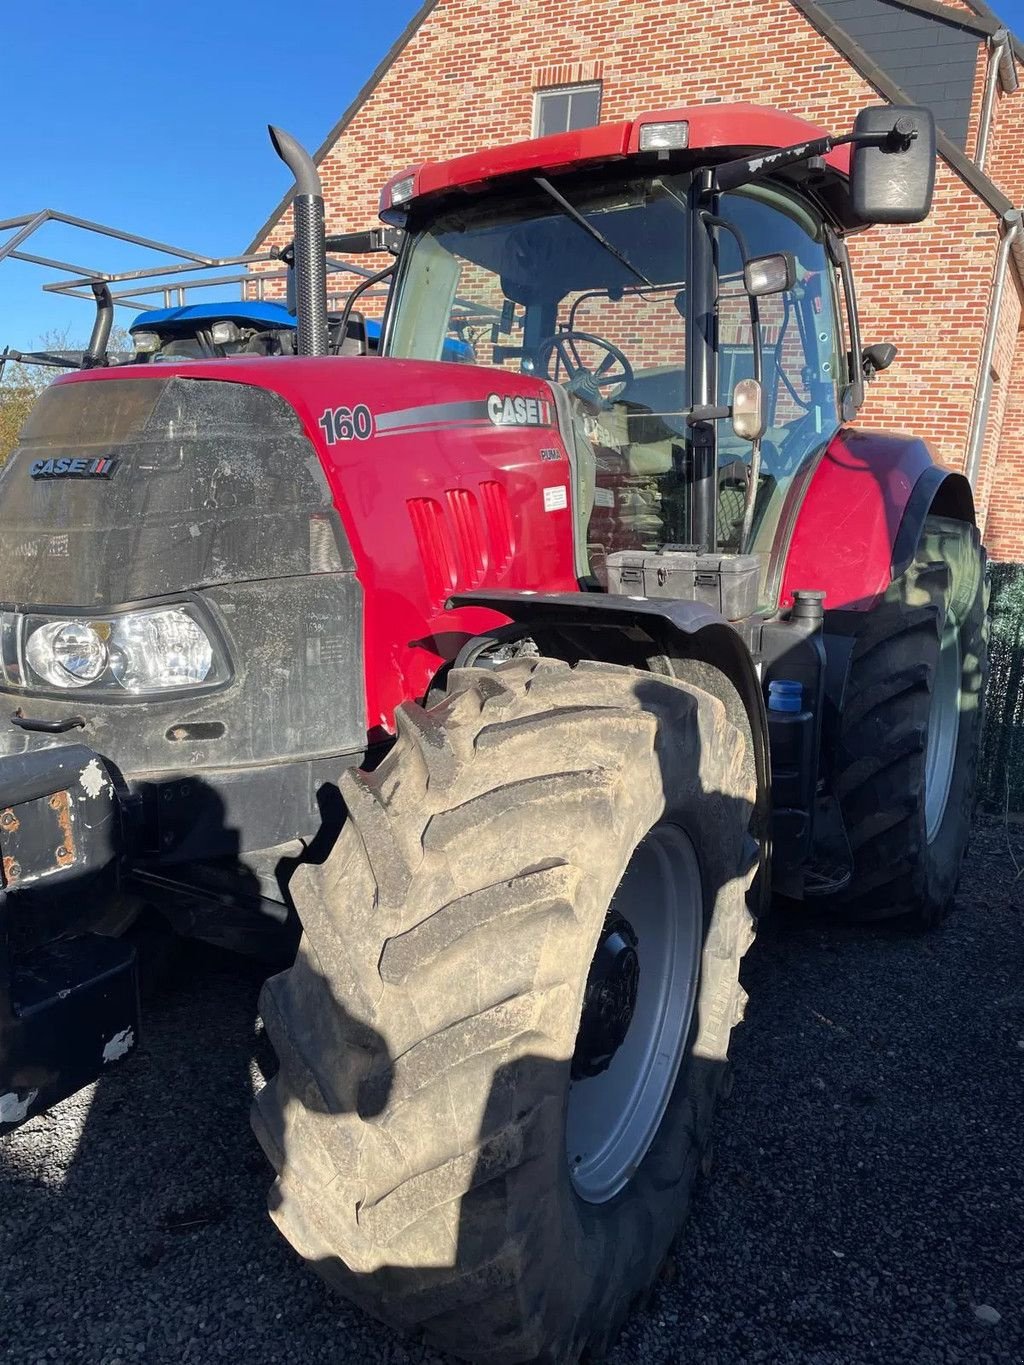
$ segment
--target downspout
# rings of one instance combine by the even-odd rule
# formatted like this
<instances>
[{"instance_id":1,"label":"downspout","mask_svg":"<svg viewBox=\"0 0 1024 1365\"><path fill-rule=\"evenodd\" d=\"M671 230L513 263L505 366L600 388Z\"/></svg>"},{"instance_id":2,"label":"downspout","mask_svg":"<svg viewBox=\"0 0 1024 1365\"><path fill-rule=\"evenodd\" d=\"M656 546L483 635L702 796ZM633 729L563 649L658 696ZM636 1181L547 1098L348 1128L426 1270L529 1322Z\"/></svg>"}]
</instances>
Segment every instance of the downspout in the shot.
<instances>
[{"instance_id":1,"label":"downspout","mask_svg":"<svg viewBox=\"0 0 1024 1365\"><path fill-rule=\"evenodd\" d=\"M970 435L965 459L964 472L973 489L976 485L992 393L992 368L997 338L999 321L1011 254L1018 239L1022 217L1020 209L1012 209L1003 216L1005 231L997 250L993 280L972 414Z\"/></svg>"},{"instance_id":2,"label":"downspout","mask_svg":"<svg viewBox=\"0 0 1024 1365\"><path fill-rule=\"evenodd\" d=\"M989 54L986 75L986 81L975 158L975 162L979 170L984 170L989 144L998 85L1001 77L1004 90L1008 93L1014 93L1019 87L1010 42L1010 36L1007 29L1001 28L988 39Z\"/></svg>"}]
</instances>

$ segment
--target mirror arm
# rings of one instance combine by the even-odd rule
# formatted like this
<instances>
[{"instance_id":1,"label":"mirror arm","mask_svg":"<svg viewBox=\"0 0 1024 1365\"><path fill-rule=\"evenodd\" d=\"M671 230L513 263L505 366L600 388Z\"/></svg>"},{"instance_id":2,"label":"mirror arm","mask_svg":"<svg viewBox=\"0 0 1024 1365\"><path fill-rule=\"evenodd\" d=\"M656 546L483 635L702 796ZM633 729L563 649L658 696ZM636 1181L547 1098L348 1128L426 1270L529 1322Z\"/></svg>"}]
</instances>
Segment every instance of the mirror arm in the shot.
<instances>
[{"instance_id":1,"label":"mirror arm","mask_svg":"<svg viewBox=\"0 0 1024 1365\"><path fill-rule=\"evenodd\" d=\"M352 254L371 254L387 252L394 256L400 255L405 234L404 229L391 227L369 229L362 232L329 235L325 239L325 251ZM283 246L271 248L270 255L290 266L294 261L294 242L289 242Z\"/></svg>"},{"instance_id":2,"label":"mirror arm","mask_svg":"<svg viewBox=\"0 0 1024 1365\"><path fill-rule=\"evenodd\" d=\"M751 444L751 460L746 491L739 544L739 551L742 555L748 551L760 474L762 438L758 435Z\"/></svg>"},{"instance_id":3,"label":"mirror arm","mask_svg":"<svg viewBox=\"0 0 1024 1365\"><path fill-rule=\"evenodd\" d=\"M763 360L760 330L758 301L756 295L748 294L752 333L753 377L758 383L762 383L763 369ZM701 218L705 225L729 232L736 242L741 260L741 265L745 267L750 257L742 231L734 224L725 219L707 212L701 212Z\"/></svg>"},{"instance_id":4,"label":"mirror arm","mask_svg":"<svg viewBox=\"0 0 1024 1365\"><path fill-rule=\"evenodd\" d=\"M344 343L348 322L356 300L371 287L384 279L394 272L397 263L393 261L380 271L366 278L349 294L343 309L337 332L338 339L337 344L339 348Z\"/></svg>"},{"instance_id":5,"label":"mirror arm","mask_svg":"<svg viewBox=\"0 0 1024 1365\"><path fill-rule=\"evenodd\" d=\"M842 407L842 419L850 422L863 404L865 396L865 386L861 366L862 346L853 273L845 240L826 226L826 244L830 257L839 270L844 292L850 344L847 383L843 392Z\"/></svg>"},{"instance_id":6,"label":"mirror arm","mask_svg":"<svg viewBox=\"0 0 1024 1365\"><path fill-rule=\"evenodd\" d=\"M743 553L751 533L761 463L761 437L757 436L751 444L751 460L745 496L740 538L740 552ZM753 377L758 386L762 388L763 376L763 354L758 299L754 294L747 294L752 332L752 359ZM743 268L750 258L743 233L736 225L716 215L704 212L700 215L705 225L729 232L736 242Z\"/></svg>"},{"instance_id":7,"label":"mirror arm","mask_svg":"<svg viewBox=\"0 0 1024 1365\"><path fill-rule=\"evenodd\" d=\"M685 421L688 426L693 426L707 422L731 417L732 413L731 406L712 405L714 406L694 406L686 416Z\"/></svg>"},{"instance_id":8,"label":"mirror arm","mask_svg":"<svg viewBox=\"0 0 1024 1365\"><path fill-rule=\"evenodd\" d=\"M892 152L907 151L918 134L911 120L901 115L889 130L877 132L852 133L840 136L831 135L748 157L725 162L712 169L708 192L714 194L727 192L743 186L753 180L802 161L825 156L835 148L843 145L876 146Z\"/></svg>"}]
</instances>

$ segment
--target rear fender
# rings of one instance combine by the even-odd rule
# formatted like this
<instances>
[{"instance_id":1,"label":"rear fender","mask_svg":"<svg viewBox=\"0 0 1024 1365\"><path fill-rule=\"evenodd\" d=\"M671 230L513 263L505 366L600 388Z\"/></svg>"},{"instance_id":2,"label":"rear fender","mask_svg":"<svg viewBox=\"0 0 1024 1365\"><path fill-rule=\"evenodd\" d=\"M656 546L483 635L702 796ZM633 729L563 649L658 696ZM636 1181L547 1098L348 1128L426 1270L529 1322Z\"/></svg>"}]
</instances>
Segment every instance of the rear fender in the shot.
<instances>
[{"instance_id":1,"label":"rear fender","mask_svg":"<svg viewBox=\"0 0 1024 1365\"><path fill-rule=\"evenodd\" d=\"M829 444L807 488L785 553L779 604L783 610L792 606L794 590L824 590L827 610L869 611L913 559L926 518L931 512L975 523L973 499L967 479L936 464L926 444L914 438L844 429Z\"/></svg>"}]
</instances>

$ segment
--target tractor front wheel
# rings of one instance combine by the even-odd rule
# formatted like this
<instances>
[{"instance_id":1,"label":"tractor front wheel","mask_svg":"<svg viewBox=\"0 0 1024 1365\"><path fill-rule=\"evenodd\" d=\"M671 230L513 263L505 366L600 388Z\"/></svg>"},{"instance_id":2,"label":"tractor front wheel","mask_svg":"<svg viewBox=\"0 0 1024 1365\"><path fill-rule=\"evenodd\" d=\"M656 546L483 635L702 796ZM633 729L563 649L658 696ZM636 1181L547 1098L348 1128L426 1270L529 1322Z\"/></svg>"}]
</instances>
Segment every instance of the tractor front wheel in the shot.
<instances>
[{"instance_id":1,"label":"tractor front wheel","mask_svg":"<svg viewBox=\"0 0 1024 1365\"><path fill-rule=\"evenodd\" d=\"M913 564L891 586L880 605L866 614L855 638L839 736L835 785L853 852L853 877L831 902L847 919L874 920L905 916L929 926L941 921L951 904L969 834L987 672L986 561L977 528L961 521L929 516Z\"/></svg>"},{"instance_id":2,"label":"tractor front wheel","mask_svg":"<svg viewBox=\"0 0 1024 1365\"><path fill-rule=\"evenodd\" d=\"M331 1282L373 1314L463 1359L479 1362L573 1362L586 1347L602 1349L655 1276L685 1215L725 1070L730 1032L743 1011L738 964L754 935L745 897L759 853L748 832L755 796L745 742L718 699L698 688L616 666L531 660L451 674L447 699L430 709L401 708L398 743L375 773L345 779L350 819L325 865L300 869L292 889L305 934L295 966L267 983L260 1007L281 1068L255 1102L254 1127L278 1174L270 1199L272 1216L289 1242Z\"/></svg>"}]
</instances>

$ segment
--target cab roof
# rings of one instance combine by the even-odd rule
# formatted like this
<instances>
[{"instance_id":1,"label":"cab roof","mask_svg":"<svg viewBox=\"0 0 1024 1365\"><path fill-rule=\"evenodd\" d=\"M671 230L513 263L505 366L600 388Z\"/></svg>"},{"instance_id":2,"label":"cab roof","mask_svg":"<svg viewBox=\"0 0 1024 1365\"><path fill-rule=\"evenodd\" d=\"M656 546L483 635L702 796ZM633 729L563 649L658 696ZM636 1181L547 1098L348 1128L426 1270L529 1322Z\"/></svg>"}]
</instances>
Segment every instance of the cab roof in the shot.
<instances>
[{"instance_id":1,"label":"cab roof","mask_svg":"<svg viewBox=\"0 0 1024 1365\"><path fill-rule=\"evenodd\" d=\"M686 156L693 161L693 152L708 154L698 160L710 162L791 145L825 136L829 131L781 110L745 103L675 107L647 112L631 120L609 123L479 151L445 161L420 163L389 178L381 192L380 215L387 219L396 207L393 190L405 180L411 180L411 192L402 196L401 207L427 196L460 189L469 190L503 178L568 170L593 162L607 163L635 156L654 157L657 152L640 152L641 132L648 124L685 123L689 126ZM850 148L842 145L825 156L826 167L845 180L850 172Z\"/></svg>"}]
</instances>

